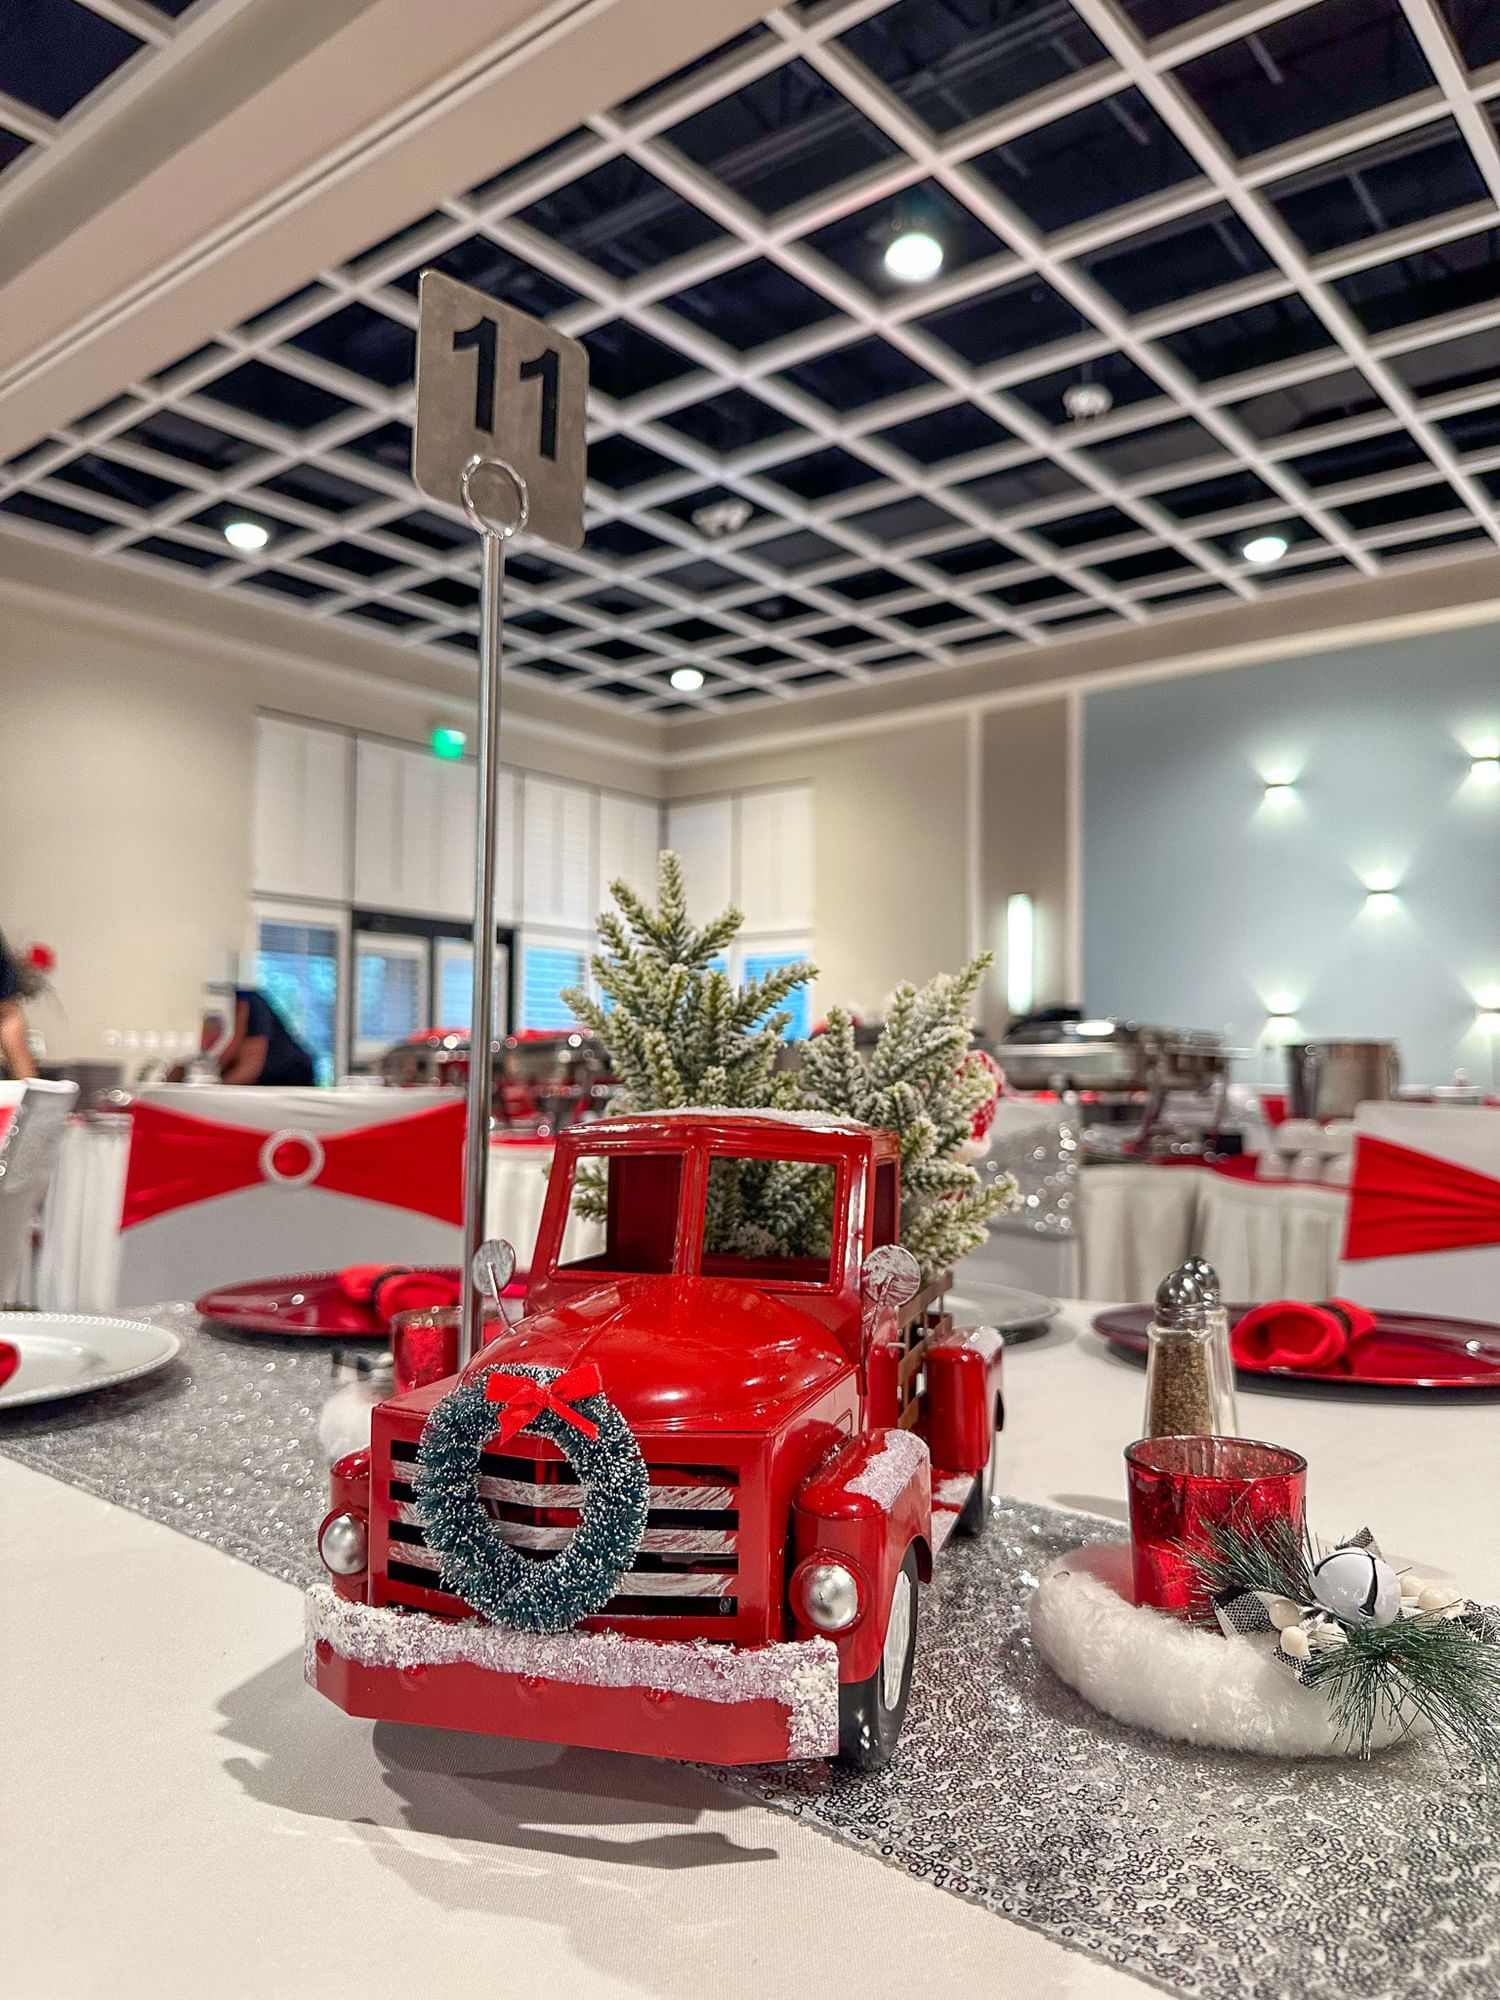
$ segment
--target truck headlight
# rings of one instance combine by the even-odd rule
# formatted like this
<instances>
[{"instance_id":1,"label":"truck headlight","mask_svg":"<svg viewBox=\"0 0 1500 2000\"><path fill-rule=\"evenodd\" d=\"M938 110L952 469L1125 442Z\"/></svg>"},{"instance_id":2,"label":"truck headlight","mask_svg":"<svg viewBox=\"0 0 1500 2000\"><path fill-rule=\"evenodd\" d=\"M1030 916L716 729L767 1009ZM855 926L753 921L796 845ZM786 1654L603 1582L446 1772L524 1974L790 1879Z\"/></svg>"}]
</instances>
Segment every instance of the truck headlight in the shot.
<instances>
[{"instance_id":1,"label":"truck headlight","mask_svg":"<svg viewBox=\"0 0 1500 2000\"><path fill-rule=\"evenodd\" d=\"M831 1633L844 1631L856 1623L863 1609L864 1590L858 1574L844 1562L830 1557L812 1557L800 1565L793 1578L793 1602L802 1618L820 1631Z\"/></svg>"},{"instance_id":2,"label":"truck headlight","mask_svg":"<svg viewBox=\"0 0 1500 2000\"><path fill-rule=\"evenodd\" d=\"M326 1568L335 1575L348 1576L362 1572L367 1566L368 1535L365 1521L355 1514L341 1511L331 1514L324 1522L319 1532L318 1543L320 1557Z\"/></svg>"}]
</instances>

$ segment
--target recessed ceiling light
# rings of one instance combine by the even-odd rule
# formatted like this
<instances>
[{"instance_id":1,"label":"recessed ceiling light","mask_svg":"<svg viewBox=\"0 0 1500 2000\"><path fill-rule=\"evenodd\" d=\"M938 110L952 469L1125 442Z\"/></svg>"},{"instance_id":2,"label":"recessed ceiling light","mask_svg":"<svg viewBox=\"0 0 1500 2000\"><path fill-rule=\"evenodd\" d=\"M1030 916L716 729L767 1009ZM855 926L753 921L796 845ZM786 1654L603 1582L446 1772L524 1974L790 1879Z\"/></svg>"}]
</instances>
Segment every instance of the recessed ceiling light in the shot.
<instances>
[{"instance_id":1,"label":"recessed ceiling light","mask_svg":"<svg viewBox=\"0 0 1500 2000\"><path fill-rule=\"evenodd\" d=\"M259 523L243 519L234 519L225 524L222 531L225 539L232 547L245 552L255 552L265 548L270 540L269 531Z\"/></svg>"},{"instance_id":2,"label":"recessed ceiling light","mask_svg":"<svg viewBox=\"0 0 1500 2000\"><path fill-rule=\"evenodd\" d=\"M890 241L885 250L883 260L887 273L898 282L912 284L924 282L935 276L942 267L945 255L941 241L927 229L905 229Z\"/></svg>"},{"instance_id":3,"label":"recessed ceiling light","mask_svg":"<svg viewBox=\"0 0 1500 2000\"><path fill-rule=\"evenodd\" d=\"M1289 547L1288 539L1283 535L1272 533L1254 537L1242 544L1241 553L1246 561L1262 567L1282 560Z\"/></svg>"},{"instance_id":4,"label":"recessed ceiling light","mask_svg":"<svg viewBox=\"0 0 1500 2000\"><path fill-rule=\"evenodd\" d=\"M1084 380L1068 386L1063 395L1064 407L1069 417L1077 421L1086 422L1100 418L1112 410L1114 398L1110 389L1102 382Z\"/></svg>"},{"instance_id":5,"label":"recessed ceiling light","mask_svg":"<svg viewBox=\"0 0 1500 2000\"><path fill-rule=\"evenodd\" d=\"M702 688L705 678L702 671L692 666L683 666L673 669L669 677L670 685L677 691L687 693L695 692Z\"/></svg>"},{"instance_id":6,"label":"recessed ceiling light","mask_svg":"<svg viewBox=\"0 0 1500 2000\"><path fill-rule=\"evenodd\" d=\"M691 516L692 524L708 539L719 539L737 533L748 524L754 512L753 503L741 497L731 496L718 501L708 503L695 510Z\"/></svg>"}]
</instances>

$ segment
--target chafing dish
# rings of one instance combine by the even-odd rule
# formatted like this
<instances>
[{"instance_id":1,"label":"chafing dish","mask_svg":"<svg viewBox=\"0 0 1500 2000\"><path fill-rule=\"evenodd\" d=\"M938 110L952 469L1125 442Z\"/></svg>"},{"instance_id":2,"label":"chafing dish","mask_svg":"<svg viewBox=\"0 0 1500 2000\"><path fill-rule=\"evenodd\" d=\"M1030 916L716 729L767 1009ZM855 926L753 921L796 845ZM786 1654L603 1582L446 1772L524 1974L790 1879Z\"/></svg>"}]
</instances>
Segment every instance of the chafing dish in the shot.
<instances>
[{"instance_id":1,"label":"chafing dish","mask_svg":"<svg viewBox=\"0 0 1500 2000\"><path fill-rule=\"evenodd\" d=\"M547 1133L603 1112L616 1087L602 1043L578 1030L526 1031L492 1043L494 1073L493 1118L502 1126ZM428 1085L467 1088L470 1039L463 1033L431 1031L386 1050L375 1065L386 1083L398 1086Z\"/></svg>"},{"instance_id":2,"label":"chafing dish","mask_svg":"<svg viewBox=\"0 0 1500 2000\"><path fill-rule=\"evenodd\" d=\"M1085 1144L1092 1136L1101 1142L1090 1150L1124 1150L1103 1142L1105 1129L1135 1150L1200 1148L1221 1127L1233 1053L1218 1034L1112 1020L1053 1021L1016 1025L995 1047L1008 1087L1021 1092L1045 1090L1084 1097ZM1202 1100L1190 1123L1196 1138L1169 1131L1163 1121L1169 1098Z\"/></svg>"}]
</instances>

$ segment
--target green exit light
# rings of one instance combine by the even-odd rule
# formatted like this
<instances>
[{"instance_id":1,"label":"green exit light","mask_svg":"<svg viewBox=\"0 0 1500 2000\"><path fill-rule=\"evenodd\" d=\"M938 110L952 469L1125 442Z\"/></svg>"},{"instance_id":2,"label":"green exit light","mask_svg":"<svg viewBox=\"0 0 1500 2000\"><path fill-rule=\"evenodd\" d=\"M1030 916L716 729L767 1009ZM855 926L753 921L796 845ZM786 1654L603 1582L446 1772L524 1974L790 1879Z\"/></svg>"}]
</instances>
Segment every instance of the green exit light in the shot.
<instances>
[{"instance_id":1,"label":"green exit light","mask_svg":"<svg viewBox=\"0 0 1500 2000\"><path fill-rule=\"evenodd\" d=\"M463 730L453 727L435 727L431 734L431 748L438 758L449 761L460 760L465 753L467 738Z\"/></svg>"}]
</instances>

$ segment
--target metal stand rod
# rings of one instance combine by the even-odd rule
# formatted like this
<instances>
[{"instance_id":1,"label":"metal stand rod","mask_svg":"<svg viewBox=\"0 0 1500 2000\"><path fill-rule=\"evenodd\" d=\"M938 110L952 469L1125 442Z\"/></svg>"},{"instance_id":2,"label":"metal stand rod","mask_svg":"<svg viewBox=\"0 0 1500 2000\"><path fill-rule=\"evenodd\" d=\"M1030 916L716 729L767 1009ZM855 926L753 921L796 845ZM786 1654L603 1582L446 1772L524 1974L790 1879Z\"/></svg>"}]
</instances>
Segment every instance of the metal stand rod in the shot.
<instances>
[{"instance_id":1,"label":"metal stand rod","mask_svg":"<svg viewBox=\"0 0 1500 2000\"><path fill-rule=\"evenodd\" d=\"M476 1280L476 1254L485 1238L493 1075L496 837L495 791L499 775L499 737L501 716L502 608L505 538L497 532L483 532L478 712L475 901L461 1293L460 1367L467 1364L480 1350L482 1303Z\"/></svg>"}]
</instances>

